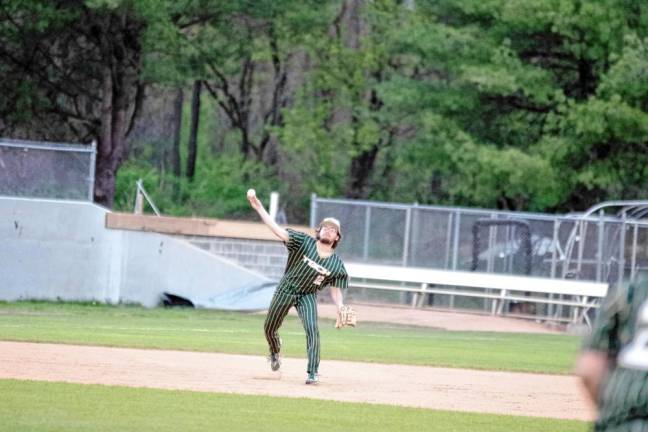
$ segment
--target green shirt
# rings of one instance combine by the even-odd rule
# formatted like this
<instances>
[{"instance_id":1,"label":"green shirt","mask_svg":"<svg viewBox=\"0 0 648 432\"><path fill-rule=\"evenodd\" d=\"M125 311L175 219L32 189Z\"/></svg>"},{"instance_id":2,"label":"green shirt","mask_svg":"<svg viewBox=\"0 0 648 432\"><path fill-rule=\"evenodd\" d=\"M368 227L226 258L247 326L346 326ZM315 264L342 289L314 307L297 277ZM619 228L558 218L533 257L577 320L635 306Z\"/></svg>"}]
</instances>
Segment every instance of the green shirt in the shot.
<instances>
[{"instance_id":1,"label":"green shirt","mask_svg":"<svg viewBox=\"0 0 648 432\"><path fill-rule=\"evenodd\" d=\"M335 253L325 258L320 257L317 251L315 239L304 233L288 229L289 239L286 245L288 252L288 258L284 275L279 283L279 287L294 293L313 293L327 286L332 286L342 289L348 288L348 276L342 261Z\"/></svg>"},{"instance_id":2,"label":"green shirt","mask_svg":"<svg viewBox=\"0 0 648 432\"><path fill-rule=\"evenodd\" d=\"M616 292L609 294L600 312L591 335L586 344L587 349L608 352L610 370L599 394L599 418L595 425L595 431L621 431L648 430L648 348L645 343L648 339L648 322L637 323L637 319L643 307L648 307L648 283L633 285L626 288L618 288Z\"/></svg>"}]
</instances>

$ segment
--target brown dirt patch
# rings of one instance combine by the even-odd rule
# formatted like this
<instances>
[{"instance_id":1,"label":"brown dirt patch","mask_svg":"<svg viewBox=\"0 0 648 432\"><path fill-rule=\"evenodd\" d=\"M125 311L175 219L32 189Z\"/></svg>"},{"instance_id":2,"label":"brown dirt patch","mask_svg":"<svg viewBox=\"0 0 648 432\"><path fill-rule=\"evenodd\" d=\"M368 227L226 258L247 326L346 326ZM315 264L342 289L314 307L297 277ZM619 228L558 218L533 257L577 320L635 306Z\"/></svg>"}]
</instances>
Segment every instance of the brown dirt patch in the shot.
<instances>
[{"instance_id":1,"label":"brown dirt patch","mask_svg":"<svg viewBox=\"0 0 648 432\"><path fill-rule=\"evenodd\" d=\"M545 417L564 419L593 420L596 409L589 403L577 378L568 376L497 372L413 366L377 364L322 360L322 382L316 387L304 385L305 359L284 359L281 373L272 373L264 357L206 353L9 342L0 342L0 378L9 378L154 388L312 398L352 402L376 403L446 410ZM553 329L532 321L493 316L400 307L358 304L354 306L358 312L360 323L369 321L433 327L447 330L540 333L558 333ZM334 305L323 303L319 305L319 317L336 318Z\"/></svg>"},{"instance_id":2,"label":"brown dirt patch","mask_svg":"<svg viewBox=\"0 0 648 432\"><path fill-rule=\"evenodd\" d=\"M352 402L378 403L435 409L585 420L594 419L594 408L588 404L576 377L394 365L359 363L340 361L321 361L322 381L318 386L305 386L304 381L305 359L284 359L280 374L271 372L264 357L205 353L12 342L0 342L0 378L4 378L171 389L312 398Z\"/></svg>"}]
</instances>

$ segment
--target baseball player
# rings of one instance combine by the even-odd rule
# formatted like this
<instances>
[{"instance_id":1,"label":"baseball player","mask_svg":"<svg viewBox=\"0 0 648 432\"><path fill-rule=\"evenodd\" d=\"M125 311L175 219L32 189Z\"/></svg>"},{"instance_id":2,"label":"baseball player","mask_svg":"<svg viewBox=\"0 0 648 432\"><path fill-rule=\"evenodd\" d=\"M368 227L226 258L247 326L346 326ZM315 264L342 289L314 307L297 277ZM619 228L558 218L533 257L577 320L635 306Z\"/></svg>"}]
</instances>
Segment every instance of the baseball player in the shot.
<instances>
[{"instance_id":1,"label":"baseball player","mask_svg":"<svg viewBox=\"0 0 648 432\"><path fill-rule=\"evenodd\" d=\"M644 282L638 285L620 287L609 293L605 303L602 307L591 335L585 343L585 347L577 362L576 373L581 377L590 396L598 404L599 414L594 426L595 431L617 432L648 431L648 283Z\"/></svg>"},{"instance_id":2,"label":"baseball player","mask_svg":"<svg viewBox=\"0 0 648 432\"><path fill-rule=\"evenodd\" d=\"M317 292L327 286L330 286L331 297L339 312L343 307L343 298L342 291L348 287L348 276L343 263L334 251L341 239L341 229L339 221L333 218L325 218L316 229L316 238L295 230L282 228L272 219L256 196L254 190L250 189L247 195L250 204L257 212L261 219L286 246L288 251L288 258L284 274L277 287L272 299L264 325L265 334L269 347L271 368L274 372L279 369L281 364L280 354L281 346L278 330L291 307L295 306L306 333L308 362L306 384L315 384L319 382L318 370L320 359L320 339L318 327L317 304Z\"/></svg>"}]
</instances>

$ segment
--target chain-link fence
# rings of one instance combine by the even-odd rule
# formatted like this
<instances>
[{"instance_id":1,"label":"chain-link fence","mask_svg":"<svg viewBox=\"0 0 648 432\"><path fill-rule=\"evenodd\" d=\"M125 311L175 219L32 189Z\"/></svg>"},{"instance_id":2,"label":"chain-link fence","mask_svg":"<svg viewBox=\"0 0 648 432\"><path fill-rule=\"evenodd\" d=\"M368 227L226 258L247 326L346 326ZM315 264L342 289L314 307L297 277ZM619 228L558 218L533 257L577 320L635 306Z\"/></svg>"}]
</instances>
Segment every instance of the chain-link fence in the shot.
<instances>
[{"instance_id":1,"label":"chain-link fence","mask_svg":"<svg viewBox=\"0 0 648 432\"><path fill-rule=\"evenodd\" d=\"M619 214L605 214L602 210L592 215L553 215L417 205L407 205L362 201L325 199L313 196L311 204L311 227L324 217L333 215L341 221L344 239L339 248L340 255L347 261L444 269L557 278L567 278L616 284L644 276L648 268L648 222L634 217L624 210ZM488 301L478 300L476 307L489 308ZM452 305L454 298L436 300ZM553 313L552 306L546 306L546 313Z\"/></svg>"},{"instance_id":2,"label":"chain-link fence","mask_svg":"<svg viewBox=\"0 0 648 432\"><path fill-rule=\"evenodd\" d=\"M96 145L79 145L43 142L35 142L0 138L0 195L19 197L46 198L81 200L93 200Z\"/></svg>"}]
</instances>

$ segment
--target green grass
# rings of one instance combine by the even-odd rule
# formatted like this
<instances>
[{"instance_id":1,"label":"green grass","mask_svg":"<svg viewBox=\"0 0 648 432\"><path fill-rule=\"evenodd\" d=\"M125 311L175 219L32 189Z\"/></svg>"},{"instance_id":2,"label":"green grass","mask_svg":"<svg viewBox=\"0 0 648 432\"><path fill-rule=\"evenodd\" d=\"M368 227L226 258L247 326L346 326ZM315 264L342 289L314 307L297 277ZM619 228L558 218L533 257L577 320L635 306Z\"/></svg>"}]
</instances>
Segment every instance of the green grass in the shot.
<instances>
[{"instance_id":1,"label":"green grass","mask_svg":"<svg viewBox=\"0 0 648 432\"><path fill-rule=\"evenodd\" d=\"M533 432L557 431L566 432L583 432L589 429L586 422L430 410L379 405L343 403L317 400L160 390L106 386L8 380L0 380L0 392L3 401L0 405L0 430L28 432L55 431L117 431L124 432L157 431L181 431L185 432L215 430L231 432L273 430L284 432L299 431L365 431L369 432L415 430L454 432L491 432L500 431Z\"/></svg>"},{"instance_id":2,"label":"green grass","mask_svg":"<svg viewBox=\"0 0 648 432\"><path fill-rule=\"evenodd\" d=\"M28 341L95 345L264 355L268 352L262 330L264 315L189 309L147 309L131 306L114 306L62 303L19 302L15 303L0 303L0 340ZM363 323L355 329L335 330L331 320L320 319L320 329L322 340L322 359L329 359L481 369L563 374L570 373L580 345L580 338L564 335L538 335L485 332L454 332L425 328L373 323ZM299 320L289 316L280 332L284 342L284 355L291 357L305 357L305 336Z\"/></svg>"}]
</instances>

